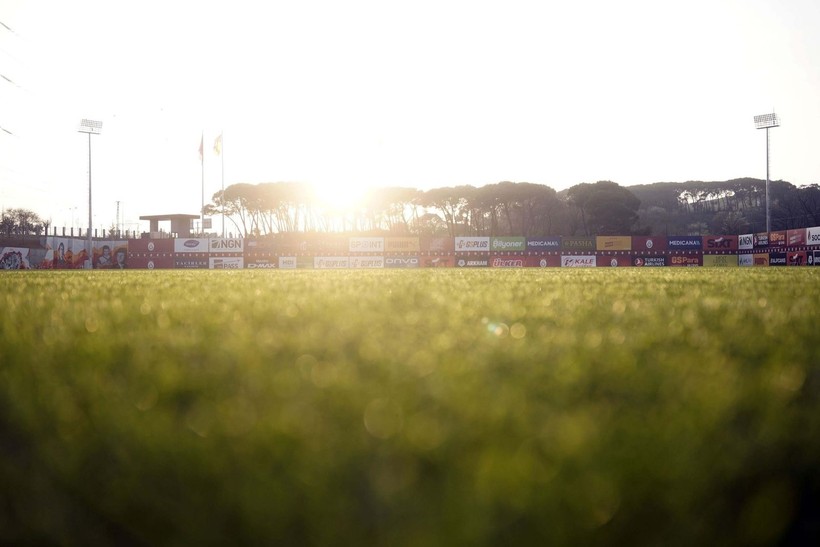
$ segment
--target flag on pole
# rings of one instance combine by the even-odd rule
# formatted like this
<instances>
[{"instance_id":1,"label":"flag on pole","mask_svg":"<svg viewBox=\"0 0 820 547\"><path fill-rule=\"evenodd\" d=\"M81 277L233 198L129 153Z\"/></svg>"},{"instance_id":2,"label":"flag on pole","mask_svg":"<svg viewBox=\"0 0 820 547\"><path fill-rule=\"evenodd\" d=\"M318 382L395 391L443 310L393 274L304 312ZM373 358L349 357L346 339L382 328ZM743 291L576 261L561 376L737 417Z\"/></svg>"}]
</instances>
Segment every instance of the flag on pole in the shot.
<instances>
[{"instance_id":1,"label":"flag on pole","mask_svg":"<svg viewBox=\"0 0 820 547\"><path fill-rule=\"evenodd\" d=\"M223 136L221 132L215 139L213 148L215 155L220 155L222 150L222 140Z\"/></svg>"},{"instance_id":2,"label":"flag on pole","mask_svg":"<svg viewBox=\"0 0 820 547\"><path fill-rule=\"evenodd\" d=\"M204 161L203 151L204 147L204 131L201 136L201 140L199 148L200 161Z\"/></svg>"}]
</instances>

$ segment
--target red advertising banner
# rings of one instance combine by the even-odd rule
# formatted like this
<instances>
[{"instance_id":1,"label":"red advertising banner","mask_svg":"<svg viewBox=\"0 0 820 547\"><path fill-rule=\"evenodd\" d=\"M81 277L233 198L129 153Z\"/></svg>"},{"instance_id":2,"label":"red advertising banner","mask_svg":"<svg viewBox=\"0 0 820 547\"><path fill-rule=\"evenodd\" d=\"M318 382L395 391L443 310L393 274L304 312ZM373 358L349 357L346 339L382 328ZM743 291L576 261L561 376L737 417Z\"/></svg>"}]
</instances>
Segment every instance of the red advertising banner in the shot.
<instances>
[{"instance_id":1,"label":"red advertising banner","mask_svg":"<svg viewBox=\"0 0 820 547\"><path fill-rule=\"evenodd\" d=\"M171 253L129 253L126 265L127 269L173 269L175 264L174 255Z\"/></svg>"},{"instance_id":2,"label":"red advertising banner","mask_svg":"<svg viewBox=\"0 0 820 547\"><path fill-rule=\"evenodd\" d=\"M174 252L174 239L151 239L146 238L142 239L129 239L127 242L128 251L132 253L145 253L149 252L164 253L169 253Z\"/></svg>"},{"instance_id":3,"label":"red advertising banner","mask_svg":"<svg viewBox=\"0 0 820 547\"><path fill-rule=\"evenodd\" d=\"M561 254L546 254L548 255L530 256L526 257L525 262L525 267L541 267L539 268L557 267L561 266Z\"/></svg>"},{"instance_id":4,"label":"red advertising banner","mask_svg":"<svg viewBox=\"0 0 820 547\"><path fill-rule=\"evenodd\" d=\"M756 267L769 267L769 253L755 253L753 256L753 265Z\"/></svg>"},{"instance_id":5,"label":"red advertising banner","mask_svg":"<svg viewBox=\"0 0 820 547\"><path fill-rule=\"evenodd\" d=\"M448 256L425 256L421 257L421 266L426 268L429 267L438 267L451 268L455 266L455 260L453 256L446 255Z\"/></svg>"},{"instance_id":6,"label":"red advertising banner","mask_svg":"<svg viewBox=\"0 0 820 547\"><path fill-rule=\"evenodd\" d=\"M517 255L508 256L504 255L505 256L492 256L490 259L490 267L497 268L519 268L525 266L525 257Z\"/></svg>"},{"instance_id":7,"label":"red advertising banner","mask_svg":"<svg viewBox=\"0 0 820 547\"><path fill-rule=\"evenodd\" d=\"M803 251L799 252L791 252L787 253L787 266L803 266L808 264L808 253Z\"/></svg>"},{"instance_id":8,"label":"red advertising banner","mask_svg":"<svg viewBox=\"0 0 820 547\"><path fill-rule=\"evenodd\" d=\"M664 256L657 256L659 255L649 256L642 255L633 257L633 265L637 267L663 267L667 265L667 258Z\"/></svg>"},{"instance_id":9,"label":"red advertising banner","mask_svg":"<svg viewBox=\"0 0 820 547\"><path fill-rule=\"evenodd\" d=\"M438 253L447 252L452 252L455 250L454 243L454 239L449 237L421 237L419 241L421 251Z\"/></svg>"},{"instance_id":10,"label":"red advertising banner","mask_svg":"<svg viewBox=\"0 0 820 547\"><path fill-rule=\"evenodd\" d=\"M632 236L632 251L643 251L650 252L667 249L667 237L662 237Z\"/></svg>"},{"instance_id":11,"label":"red advertising banner","mask_svg":"<svg viewBox=\"0 0 820 547\"><path fill-rule=\"evenodd\" d=\"M178 253L174 255L174 269L208 269L209 266L208 253Z\"/></svg>"},{"instance_id":12,"label":"red advertising banner","mask_svg":"<svg viewBox=\"0 0 820 547\"><path fill-rule=\"evenodd\" d=\"M807 241L806 234L807 236L807 228L803 228L799 229L787 230L787 246L802 246L806 245Z\"/></svg>"},{"instance_id":13,"label":"red advertising banner","mask_svg":"<svg viewBox=\"0 0 820 547\"><path fill-rule=\"evenodd\" d=\"M768 243L769 247L779 247L786 246L787 236L787 231L778 231L776 232L770 232L769 234Z\"/></svg>"},{"instance_id":14,"label":"red advertising banner","mask_svg":"<svg viewBox=\"0 0 820 547\"><path fill-rule=\"evenodd\" d=\"M633 266L632 257L628 254L620 253L618 254L600 254L597 256L596 267L629 267Z\"/></svg>"},{"instance_id":15,"label":"red advertising banner","mask_svg":"<svg viewBox=\"0 0 820 547\"><path fill-rule=\"evenodd\" d=\"M714 251L733 251L738 249L738 239L736 235L708 235L703 237L703 250Z\"/></svg>"}]
</instances>

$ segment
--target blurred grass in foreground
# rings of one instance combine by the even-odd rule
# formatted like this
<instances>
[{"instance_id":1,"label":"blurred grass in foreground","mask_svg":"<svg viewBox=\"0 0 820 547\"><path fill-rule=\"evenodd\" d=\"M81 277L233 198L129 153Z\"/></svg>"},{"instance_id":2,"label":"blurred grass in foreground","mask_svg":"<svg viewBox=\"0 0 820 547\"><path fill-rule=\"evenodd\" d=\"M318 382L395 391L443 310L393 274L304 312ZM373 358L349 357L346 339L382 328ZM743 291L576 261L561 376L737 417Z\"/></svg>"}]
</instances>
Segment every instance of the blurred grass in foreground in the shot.
<instances>
[{"instance_id":1,"label":"blurred grass in foreground","mask_svg":"<svg viewBox=\"0 0 820 547\"><path fill-rule=\"evenodd\" d=\"M820 349L818 272L811 268L747 269L212 272L30 272L0 274L0 544L205 545L209 544L480 545L517 544L585 545L808 544L820 537L817 516L820 487Z\"/></svg>"}]
</instances>

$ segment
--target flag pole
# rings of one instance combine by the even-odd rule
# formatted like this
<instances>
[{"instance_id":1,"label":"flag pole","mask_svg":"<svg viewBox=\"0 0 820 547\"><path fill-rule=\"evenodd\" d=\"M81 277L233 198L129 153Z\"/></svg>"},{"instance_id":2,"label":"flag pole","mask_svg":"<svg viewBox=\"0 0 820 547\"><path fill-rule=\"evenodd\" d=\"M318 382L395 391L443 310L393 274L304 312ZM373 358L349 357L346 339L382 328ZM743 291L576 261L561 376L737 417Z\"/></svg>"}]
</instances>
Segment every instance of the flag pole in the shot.
<instances>
[{"instance_id":1,"label":"flag pole","mask_svg":"<svg viewBox=\"0 0 820 547\"><path fill-rule=\"evenodd\" d=\"M220 132L221 172L221 181L222 187L223 205L224 203L224 130ZM225 238L225 220L224 205L222 208L222 237Z\"/></svg>"},{"instance_id":2,"label":"flag pole","mask_svg":"<svg viewBox=\"0 0 820 547\"><path fill-rule=\"evenodd\" d=\"M200 234L204 233L204 166L204 130L201 135L201 141L199 150L200 154L201 162L201 197L200 220Z\"/></svg>"}]
</instances>

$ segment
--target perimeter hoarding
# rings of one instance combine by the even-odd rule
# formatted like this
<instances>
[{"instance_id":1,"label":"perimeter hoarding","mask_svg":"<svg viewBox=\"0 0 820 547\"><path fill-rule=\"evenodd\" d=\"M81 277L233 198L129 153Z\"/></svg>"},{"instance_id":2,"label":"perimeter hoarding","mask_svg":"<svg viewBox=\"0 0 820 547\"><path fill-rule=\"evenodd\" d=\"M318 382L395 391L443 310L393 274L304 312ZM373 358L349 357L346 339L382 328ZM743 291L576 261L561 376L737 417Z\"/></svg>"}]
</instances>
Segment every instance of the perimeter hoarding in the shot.
<instances>
[{"instance_id":1,"label":"perimeter hoarding","mask_svg":"<svg viewBox=\"0 0 820 547\"><path fill-rule=\"evenodd\" d=\"M738 250L752 250L754 247L754 234L744 234L738 236Z\"/></svg>"},{"instance_id":2,"label":"perimeter hoarding","mask_svg":"<svg viewBox=\"0 0 820 547\"><path fill-rule=\"evenodd\" d=\"M768 245L770 248L777 247L785 247L787 240L787 231L778 231L776 232L770 232L768 239Z\"/></svg>"},{"instance_id":3,"label":"perimeter hoarding","mask_svg":"<svg viewBox=\"0 0 820 547\"><path fill-rule=\"evenodd\" d=\"M226 256L216 256L218 257L211 256L209 259L209 269L235 269L240 270L244 268L244 260L242 256L234 256L230 257Z\"/></svg>"},{"instance_id":4,"label":"perimeter hoarding","mask_svg":"<svg viewBox=\"0 0 820 547\"><path fill-rule=\"evenodd\" d=\"M209 269L209 262L207 253L180 253L174 255L174 269Z\"/></svg>"},{"instance_id":5,"label":"perimeter hoarding","mask_svg":"<svg viewBox=\"0 0 820 547\"><path fill-rule=\"evenodd\" d=\"M456 267L463 268L484 268L488 267L490 262L489 257L485 255L486 256L479 256L461 257L457 258L455 263Z\"/></svg>"},{"instance_id":6,"label":"perimeter hoarding","mask_svg":"<svg viewBox=\"0 0 820 547\"><path fill-rule=\"evenodd\" d=\"M738 256L738 266L743 267L750 267L754 265L754 254L742 254Z\"/></svg>"},{"instance_id":7,"label":"perimeter hoarding","mask_svg":"<svg viewBox=\"0 0 820 547\"><path fill-rule=\"evenodd\" d=\"M769 245L769 236L768 232L757 233L753 234L753 244L754 248L767 248Z\"/></svg>"},{"instance_id":8,"label":"perimeter hoarding","mask_svg":"<svg viewBox=\"0 0 820 547\"><path fill-rule=\"evenodd\" d=\"M525 237L492 237L490 247L491 251L505 251L516 252L525 251L527 248L527 243Z\"/></svg>"},{"instance_id":9,"label":"perimeter hoarding","mask_svg":"<svg viewBox=\"0 0 820 547\"><path fill-rule=\"evenodd\" d=\"M799 229L787 230L787 246L803 246L807 244L807 230L808 229L804 228Z\"/></svg>"},{"instance_id":10,"label":"perimeter hoarding","mask_svg":"<svg viewBox=\"0 0 820 547\"><path fill-rule=\"evenodd\" d=\"M383 256L354 256L349 258L349 267L357 269L382 269L385 265Z\"/></svg>"},{"instance_id":11,"label":"perimeter hoarding","mask_svg":"<svg viewBox=\"0 0 820 547\"><path fill-rule=\"evenodd\" d=\"M127 248L129 253L171 253L175 251L175 240L170 238L166 239L146 239L131 239L127 240Z\"/></svg>"},{"instance_id":12,"label":"perimeter hoarding","mask_svg":"<svg viewBox=\"0 0 820 547\"><path fill-rule=\"evenodd\" d=\"M391 257L389 256L384 258L384 268L418 268L422 265L419 256L405 256Z\"/></svg>"},{"instance_id":13,"label":"perimeter hoarding","mask_svg":"<svg viewBox=\"0 0 820 547\"><path fill-rule=\"evenodd\" d=\"M816 245L820 245L820 227L812 227L807 229L807 244L812 246Z\"/></svg>"},{"instance_id":14,"label":"perimeter hoarding","mask_svg":"<svg viewBox=\"0 0 820 547\"><path fill-rule=\"evenodd\" d=\"M595 237L562 237L561 241L563 250L576 251L596 251L596 244Z\"/></svg>"},{"instance_id":15,"label":"perimeter hoarding","mask_svg":"<svg viewBox=\"0 0 820 547\"><path fill-rule=\"evenodd\" d=\"M617 254L602 254L597 256L597 260L596 267L629 267L633 266L632 256L626 253L621 253Z\"/></svg>"},{"instance_id":16,"label":"perimeter hoarding","mask_svg":"<svg viewBox=\"0 0 820 547\"><path fill-rule=\"evenodd\" d=\"M174 239L174 253L209 253L209 240L206 238L180 238L178 239Z\"/></svg>"},{"instance_id":17,"label":"perimeter hoarding","mask_svg":"<svg viewBox=\"0 0 820 547\"><path fill-rule=\"evenodd\" d=\"M279 269L287 270L291 270L299 268L299 260L294 256L280 256L278 259L278 263ZM311 268L313 264L301 266L304 268Z\"/></svg>"},{"instance_id":18,"label":"perimeter hoarding","mask_svg":"<svg viewBox=\"0 0 820 547\"><path fill-rule=\"evenodd\" d=\"M599 251L628 251L632 250L632 236L596 236L596 249Z\"/></svg>"},{"instance_id":19,"label":"perimeter hoarding","mask_svg":"<svg viewBox=\"0 0 820 547\"><path fill-rule=\"evenodd\" d=\"M151 270L158 269L173 269L175 266L175 255L172 253L130 253L129 251L126 267L130 269L147 269Z\"/></svg>"},{"instance_id":20,"label":"perimeter hoarding","mask_svg":"<svg viewBox=\"0 0 820 547\"><path fill-rule=\"evenodd\" d=\"M787 266L787 254L784 252L770 252L769 255L769 266Z\"/></svg>"},{"instance_id":21,"label":"perimeter hoarding","mask_svg":"<svg viewBox=\"0 0 820 547\"><path fill-rule=\"evenodd\" d=\"M209 250L211 254L226 255L230 255L233 253L244 253L244 240L240 238L211 238L209 241Z\"/></svg>"},{"instance_id":22,"label":"perimeter hoarding","mask_svg":"<svg viewBox=\"0 0 820 547\"><path fill-rule=\"evenodd\" d=\"M490 237L455 237L455 252L461 253L462 252L485 252L490 250Z\"/></svg>"},{"instance_id":23,"label":"perimeter hoarding","mask_svg":"<svg viewBox=\"0 0 820 547\"><path fill-rule=\"evenodd\" d=\"M597 263L596 256L592 255L562 255L561 260L561 267L574 267L578 268L587 267L596 267Z\"/></svg>"},{"instance_id":24,"label":"perimeter hoarding","mask_svg":"<svg viewBox=\"0 0 820 547\"><path fill-rule=\"evenodd\" d=\"M455 258L452 256L423 256L421 259L421 266L427 268L451 268L455 266Z\"/></svg>"},{"instance_id":25,"label":"perimeter hoarding","mask_svg":"<svg viewBox=\"0 0 820 547\"><path fill-rule=\"evenodd\" d=\"M703 245L702 238L701 236L669 236L667 239L667 248L674 251L689 250L701 250Z\"/></svg>"},{"instance_id":26,"label":"perimeter hoarding","mask_svg":"<svg viewBox=\"0 0 820 547\"><path fill-rule=\"evenodd\" d=\"M633 262L634 267L665 267L667 264L667 257L659 255L650 256L643 255L634 257Z\"/></svg>"},{"instance_id":27,"label":"perimeter hoarding","mask_svg":"<svg viewBox=\"0 0 820 547\"><path fill-rule=\"evenodd\" d=\"M385 252L390 253L418 253L420 250L420 241L418 237L389 237L385 239Z\"/></svg>"},{"instance_id":28,"label":"perimeter hoarding","mask_svg":"<svg viewBox=\"0 0 820 547\"><path fill-rule=\"evenodd\" d=\"M804 251L800 251L796 252L787 252L787 266L802 266L807 265L808 261L807 258L808 254Z\"/></svg>"},{"instance_id":29,"label":"perimeter hoarding","mask_svg":"<svg viewBox=\"0 0 820 547\"><path fill-rule=\"evenodd\" d=\"M523 256L511 255L513 256L493 256L490 260L490 267L497 268L519 268L525 266L525 257Z\"/></svg>"},{"instance_id":30,"label":"perimeter hoarding","mask_svg":"<svg viewBox=\"0 0 820 547\"><path fill-rule=\"evenodd\" d=\"M279 262L278 257L270 256L265 257L261 256L261 253L252 253L244 255L244 265L245 269L278 269L278 264Z\"/></svg>"},{"instance_id":31,"label":"perimeter hoarding","mask_svg":"<svg viewBox=\"0 0 820 547\"><path fill-rule=\"evenodd\" d=\"M702 265L705 267L738 267L738 259L737 255L731 254L721 254L719 255L704 255L702 258Z\"/></svg>"},{"instance_id":32,"label":"perimeter hoarding","mask_svg":"<svg viewBox=\"0 0 820 547\"><path fill-rule=\"evenodd\" d=\"M534 252L542 251L547 252L556 252L561 250L561 237L547 237L545 238L527 238L527 251Z\"/></svg>"},{"instance_id":33,"label":"perimeter hoarding","mask_svg":"<svg viewBox=\"0 0 820 547\"><path fill-rule=\"evenodd\" d=\"M753 262L755 267L768 267L770 264L769 257L769 253L754 253L753 256Z\"/></svg>"},{"instance_id":34,"label":"perimeter hoarding","mask_svg":"<svg viewBox=\"0 0 820 547\"><path fill-rule=\"evenodd\" d=\"M667 249L667 237L632 236L632 251L639 251L652 252Z\"/></svg>"},{"instance_id":35,"label":"perimeter hoarding","mask_svg":"<svg viewBox=\"0 0 820 547\"><path fill-rule=\"evenodd\" d=\"M668 265L675 267L697 267L702 266L702 255L694 253L681 253L679 254L675 254L668 257Z\"/></svg>"},{"instance_id":36,"label":"perimeter hoarding","mask_svg":"<svg viewBox=\"0 0 820 547\"><path fill-rule=\"evenodd\" d=\"M529 256L525 258L525 267L535 267L544 268L561 267L561 255L556 253L551 253L551 254L535 256Z\"/></svg>"},{"instance_id":37,"label":"perimeter hoarding","mask_svg":"<svg viewBox=\"0 0 820 547\"><path fill-rule=\"evenodd\" d=\"M439 253L454 252L454 239L449 237L420 237L420 245L421 251L428 252Z\"/></svg>"},{"instance_id":38,"label":"perimeter hoarding","mask_svg":"<svg viewBox=\"0 0 820 547\"><path fill-rule=\"evenodd\" d=\"M356 253L383 253L385 249L385 238L381 237L351 237L349 240L349 246L348 251Z\"/></svg>"},{"instance_id":39,"label":"perimeter hoarding","mask_svg":"<svg viewBox=\"0 0 820 547\"><path fill-rule=\"evenodd\" d=\"M807 258L808 265L813 266L820 266L820 250L814 250L807 253L808 257Z\"/></svg>"},{"instance_id":40,"label":"perimeter hoarding","mask_svg":"<svg viewBox=\"0 0 820 547\"><path fill-rule=\"evenodd\" d=\"M316 269L346 269L350 267L350 258L346 256L336 256L334 257L315 257L313 260L313 267Z\"/></svg>"},{"instance_id":41,"label":"perimeter hoarding","mask_svg":"<svg viewBox=\"0 0 820 547\"><path fill-rule=\"evenodd\" d=\"M703 250L712 251L732 251L737 250L738 245L737 236L731 235L706 235L702 239Z\"/></svg>"}]
</instances>

